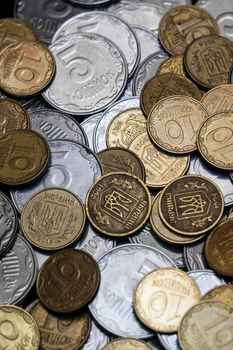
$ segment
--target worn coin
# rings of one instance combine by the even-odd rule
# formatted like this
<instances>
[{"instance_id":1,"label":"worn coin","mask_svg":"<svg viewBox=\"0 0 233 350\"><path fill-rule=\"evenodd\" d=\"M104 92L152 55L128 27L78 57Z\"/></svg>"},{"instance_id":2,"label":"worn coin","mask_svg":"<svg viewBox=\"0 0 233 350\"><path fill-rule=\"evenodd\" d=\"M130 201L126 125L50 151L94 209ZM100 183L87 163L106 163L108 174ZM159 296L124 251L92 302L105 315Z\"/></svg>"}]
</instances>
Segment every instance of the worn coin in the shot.
<instances>
[{"instance_id":1,"label":"worn coin","mask_svg":"<svg viewBox=\"0 0 233 350\"><path fill-rule=\"evenodd\" d=\"M128 338L124 338L120 339L116 339L107 344L102 350L119 350L123 349L128 350L136 350L134 349L141 350L152 350L152 348L144 342L140 340L132 339Z\"/></svg>"},{"instance_id":2,"label":"worn coin","mask_svg":"<svg viewBox=\"0 0 233 350\"><path fill-rule=\"evenodd\" d=\"M180 55L176 55L169 58L163 62L161 64L157 71L157 74L172 73L174 73L180 75L184 77L188 77L187 76L184 70L183 56L181 53Z\"/></svg>"},{"instance_id":3,"label":"worn coin","mask_svg":"<svg viewBox=\"0 0 233 350\"><path fill-rule=\"evenodd\" d=\"M80 123L80 124L84 131L88 141L89 146L93 151L94 149L94 130L96 126L102 115L102 113L101 113L90 116L84 119L84 121Z\"/></svg>"},{"instance_id":4,"label":"worn coin","mask_svg":"<svg viewBox=\"0 0 233 350\"><path fill-rule=\"evenodd\" d=\"M233 85L229 84L225 84L227 85L221 85L214 88L209 91L202 97L201 102L209 114L210 115L212 115L219 112L226 112L233 111L233 105L232 101L233 95Z\"/></svg>"},{"instance_id":5,"label":"worn coin","mask_svg":"<svg viewBox=\"0 0 233 350\"><path fill-rule=\"evenodd\" d=\"M189 245L184 247L184 257L186 265L189 271L190 270L195 270L208 269L209 267L206 261L204 249L205 245L205 240L202 240L195 243L196 244Z\"/></svg>"},{"instance_id":6,"label":"worn coin","mask_svg":"<svg viewBox=\"0 0 233 350\"><path fill-rule=\"evenodd\" d=\"M162 190L159 200L159 213L164 223L172 230L178 233L186 235L193 235L205 233L217 225L223 213L224 207L223 197L219 188L210 180L204 177L195 175L187 175L173 181Z\"/></svg>"},{"instance_id":7,"label":"worn coin","mask_svg":"<svg viewBox=\"0 0 233 350\"><path fill-rule=\"evenodd\" d=\"M140 49L141 54L140 57L140 63L144 61L147 57L161 50L163 50L159 42L158 35L153 33L152 31L146 29L146 28L136 25L132 26L131 27L138 38Z\"/></svg>"},{"instance_id":8,"label":"worn coin","mask_svg":"<svg viewBox=\"0 0 233 350\"><path fill-rule=\"evenodd\" d=\"M71 249L64 249L52 255L42 266L37 277L37 293L42 304L47 308L52 311L60 313L68 313L76 311L88 304L95 294L99 286L100 278L100 274L98 265L92 257L84 251Z\"/></svg>"},{"instance_id":9,"label":"worn coin","mask_svg":"<svg viewBox=\"0 0 233 350\"><path fill-rule=\"evenodd\" d=\"M202 298L202 300L213 300L222 302L232 307L233 309L233 286L231 285L222 285L224 286L219 286L212 289L205 294Z\"/></svg>"}]
</instances>

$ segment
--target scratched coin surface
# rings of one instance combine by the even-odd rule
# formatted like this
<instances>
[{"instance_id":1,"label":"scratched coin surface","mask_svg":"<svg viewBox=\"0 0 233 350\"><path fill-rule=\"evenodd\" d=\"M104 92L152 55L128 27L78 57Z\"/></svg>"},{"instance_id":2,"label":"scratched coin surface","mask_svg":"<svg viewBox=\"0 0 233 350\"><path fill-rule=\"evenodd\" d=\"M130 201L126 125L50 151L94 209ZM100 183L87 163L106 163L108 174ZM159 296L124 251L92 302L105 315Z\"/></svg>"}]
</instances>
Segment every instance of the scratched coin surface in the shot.
<instances>
[{"instance_id":1,"label":"scratched coin surface","mask_svg":"<svg viewBox=\"0 0 233 350\"><path fill-rule=\"evenodd\" d=\"M173 181L164 188L159 199L159 211L162 221L172 230L178 233L186 235L193 235L205 233L217 225L223 213L224 207L224 203L222 194L219 188L211 181L205 177L193 175L187 175Z\"/></svg>"},{"instance_id":2,"label":"scratched coin surface","mask_svg":"<svg viewBox=\"0 0 233 350\"><path fill-rule=\"evenodd\" d=\"M197 134L201 124L208 118L207 112L200 102L188 96L171 96L160 101L151 109L147 123L149 135L154 143L165 151L177 154L184 154L195 151L197 147Z\"/></svg>"},{"instance_id":3,"label":"scratched coin surface","mask_svg":"<svg viewBox=\"0 0 233 350\"><path fill-rule=\"evenodd\" d=\"M109 332L121 337L140 338L149 338L153 335L148 328L144 327L141 322L137 319L133 309L133 295L137 284L143 276L157 268L166 267L176 267L174 263L168 256L157 249L147 246L139 244L125 244L117 247L106 253L98 262L100 268L101 274L100 288L95 298L90 305L89 308L93 316L100 325Z\"/></svg>"},{"instance_id":4,"label":"scratched coin surface","mask_svg":"<svg viewBox=\"0 0 233 350\"><path fill-rule=\"evenodd\" d=\"M212 289L205 294L202 298L202 300L213 300L222 302L232 307L233 309L233 286L231 285L222 285L224 286L219 286Z\"/></svg>"},{"instance_id":5,"label":"scratched coin surface","mask_svg":"<svg viewBox=\"0 0 233 350\"><path fill-rule=\"evenodd\" d=\"M233 85L229 84L225 84L227 85L221 85L214 88L213 88L205 94L202 98L201 102L209 114L210 115L212 115L216 113L225 111L226 112L233 111L233 105L232 101L233 95Z\"/></svg>"},{"instance_id":6,"label":"scratched coin surface","mask_svg":"<svg viewBox=\"0 0 233 350\"><path fill-rule=\"evenodd\" d=\"M19 96L28 96L36 94L45 88L51 81L55 73L55 61L53 56L46 46L37 41L24 41L19 43L13 44L3 50L0 59L0 87L9 94Z\"/></svg>"},{"instance_id":7,"label":"scratched coin surface","mask_svg":"<svg viewBox=\"0 0 233 350\"><path fill-rule=\"evenodd\" d=\"M52 255L43 265L38 274L36 287L39 298L42 304L47 308L52 311L60 313L68 313L76 311L80 309L89 303L96 293L98 289L100 280L100 273L98 265L92 257L84 251L72 249L64 249Z\"/></svg>"},{"instance_id":8,"label":"scratched coin surface","mask_svg":"<svg viewBox=\"0 0 233 350\"><path fill-rule=\"evenodd\" d=\"M97 230L106 235L120 237L132 234L141 228L148 219L151 207L151 196L144 183L137 177L133 175L121 172L117 172L103 176L95 182L88 192L86 202L87 216L91 223Z\"/></svg>"},{"instance_id":9,"label":"scratched coin surface","mask_svg":"<svg viewBox=\"0 0 233 350\"><path fill-rule=\"evenodd\" d=\"M184 77L188 77L187 76L184 70L183 55L181 54L179 55L173 56L169 58L162 63L161 64L157 71L157 74L172 73L174 73L180 75Z\"/></svg>"},{"instance_id":10,"label":"scratched coin surface","mask_svg":"<svg viewBox=\"0 0 233 350\"><path fill-rule=\"evenodd\" d=\"M102 350L123 350L121 349L128 350L152 350L152 348L144 342L140 340L132 339L128 338L120 339L120 338L112 341L105 346L104 347Z\"/></svg>"},{"instance_id":11,"label":"scratched coin surface","mask_svg":"<svg viewBox=\"0 0 233 350\"><path fill-rule=\"evenodd\" d=\"M127 80L127 68L125 59L119 48L110 40L100 35L92 33L83 33L79 34L71 34L57 41L49 47L55 58L56 64L56 74L54 79L48 88L43 93L44 98L55 108L67 113L77 115L86 115L96 113L104 109L118 98L123 91Z\"/></svg>"},{"instance_id":12,"label":"scratched coin surface","mask_svg":"<svg viewBox=\"0 0 233 350\"><path fill-rule=\"evenodd\" d=\"M93 151L94 149L94 131L96 126L102 115L102 113L98 113L100 114L95 114L84 119L80 124L82 127L84 131L88 141L89 146Z\"/></svg>"}]
</instances>

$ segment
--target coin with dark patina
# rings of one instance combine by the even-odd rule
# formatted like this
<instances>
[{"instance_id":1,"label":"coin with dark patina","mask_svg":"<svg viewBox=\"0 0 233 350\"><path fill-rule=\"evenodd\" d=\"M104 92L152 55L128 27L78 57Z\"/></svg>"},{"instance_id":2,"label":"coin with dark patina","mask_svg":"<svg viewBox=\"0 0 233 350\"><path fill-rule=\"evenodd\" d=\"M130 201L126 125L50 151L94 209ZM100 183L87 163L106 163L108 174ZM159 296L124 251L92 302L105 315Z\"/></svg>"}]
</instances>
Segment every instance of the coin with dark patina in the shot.
<instances>
[{"instance_id":1,"label":"coin with dark patina","mask_svg":"<svg viewBox=\"0 0 233 350\"><path fill-rule=\"evenodd\" d=\"M215 183L206 178L201 176L187 175L175 180L166 186L161 193L159 201L159 211L161 218L166 225L173 230L178 233L186 235L194 235L206 233L215 226L216 226L223 213L224 207L224 202L222 194L220 190Z\"/></svg>"},{"instance_id":2,"label":"coin with dark patina","mask_svg":"<svg viewBox=\"0 0 233 350\"><path fill-rule=\"evenodd\" d=\"M48 164L50 151L47 143L44 138L34 131L28 130L11 130L0 138L0 182L9 185L17 185L26 184L38 178L46 168Z\"/></svg>"},{"instance_id":3,"label":"coin with dark patina","mask_svg":"<svg viewBox=\"0 0 233 350\"><path fill-rule=\"evenodd\" d=\"M123 148L119 147L111 147L102 151L97 154L98 158L99 158L104 170L104 173L107 174L115 172L123 172L128 173L134 175L138 177L143 181L145 180L145 169L143 164L140 158L136 154L128 149Z\"/></svg>"},{"instance_id":4,"label":"coin with dark patina","mask_svg":"<svg viewBox=\"0 0 233 350\"><path fill-rule=\"evenodd\" d=\"M86 202L87 215L92 225L103 234L120 237L132 234L142 227L145 223L149 216L151 207L151 199L150 194L145 185L138 177L126 173L118 172L106 175L97 180L90 189L87 195Z\"/></svg>"},{"instance_id":5,"label":"coin with dark patina","mask_svg":"<svg viewBox=\"0 0 233 350\"><path fill-rule=\"evenodd\" d=\"M179 55L177 55L170 57L163 62L161 64L156 73L157 75L168 73L174 73L180 75L184 77L188 77L187 76L184 70L183 55L181 54Z\"/></svg>"},{"instance_id":6,"label":"coin with dark patina","mask_svg":"<svg viewBox=\"0 0 233 350\"><path fill-rule=\"evenodd\" d=\"M100 273L98 265L92 257L84 251L72 249L64 249L54 254L42 265L37 278L37 293L42 304L47 308L52 311L60 313L67 313L76 311L88 304L95 294L99 286L100 278Z\"/></svg>"}]
</instances>

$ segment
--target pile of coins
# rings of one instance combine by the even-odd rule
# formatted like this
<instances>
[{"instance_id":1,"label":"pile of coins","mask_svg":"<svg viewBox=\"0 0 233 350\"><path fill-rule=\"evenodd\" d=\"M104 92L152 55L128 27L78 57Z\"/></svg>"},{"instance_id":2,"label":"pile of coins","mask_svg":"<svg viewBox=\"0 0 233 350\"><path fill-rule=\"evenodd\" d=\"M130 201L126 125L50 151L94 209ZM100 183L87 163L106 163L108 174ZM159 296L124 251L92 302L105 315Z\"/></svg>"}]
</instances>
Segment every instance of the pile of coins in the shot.
<instances>
[{"instance_id":1,"label":"pile of coins","mask_svg":"<svg viewBox=\"0 0 233 350\"><path fill-rule=\"evenodd\" d=\"M217 16L219 11L199 0L194 7L189 0L152 1L67 0L51 1L15 0L15 18L0 19L0 273L1 277L0 300L0 349L113 350L169 350L212 349L231 350L233 346L233 182L233 45L230 35ZM225 7L233 6L225 0Z\"/></svg>"}]
</instances>

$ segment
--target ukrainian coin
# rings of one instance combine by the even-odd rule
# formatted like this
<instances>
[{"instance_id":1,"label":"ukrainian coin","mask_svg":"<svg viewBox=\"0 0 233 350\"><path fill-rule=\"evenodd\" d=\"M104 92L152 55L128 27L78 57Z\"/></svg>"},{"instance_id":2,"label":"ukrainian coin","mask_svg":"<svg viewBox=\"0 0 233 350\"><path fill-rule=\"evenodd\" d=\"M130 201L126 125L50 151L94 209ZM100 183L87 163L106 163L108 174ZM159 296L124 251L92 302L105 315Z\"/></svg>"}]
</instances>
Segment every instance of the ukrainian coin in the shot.
<instances>
[{"instance_id":1,"label":"ukrainian coin","mask_svg":"<svg viewBox=\"0 0 233 350\"><path fill-rule=\"evenodd\" d=\"M138 2L145 2L154 3L156 5L164 7L165 9L169 9L178 5L186 5L191 4L191 1L189 0L131 0L129 1Z\"/></svg>"},{"instance_id":2,"label":"ukrainian coin","mask_svg":"<svg viewBox=\"0 0 233 350\"><path fill-rule=\"evenodd\" d=\"M27 200L34 194L44 189L55 187L66 189L72 192L80 197L83 203L85 202L86 194L90 187L103 173L101 165L97 157L90 149L85 146L75 142L66 140L54 140L48 142L51 152L51 160L48 169L43 177L33 185L11 191L11 195L13 202L18 210L18 211L22 211L22 209ZM78 166L74 166L74 164L78 164Z\"/></svg>"},{"instance_id":3,"label":"ukrainian coin","mask_svg":"<svg viewBox=\"0 0 233 350\"><path fill-rule=\"evenodd\" d=\"M0 59L0 85L3 90L10 94L18 96L29 96L38 93L46 87L53 78L55 71L55 62L52 54L46 47L39 42L35 41L25 41L11 45L2 51Z\"/></svg>"},{"instance_id":4,"label":"ukrainian coin","mask_svg":"<svg viewBox=\"0 0 233 350\"><path fill-rule=\"evenodd\" d=\"M81 347L85 343L89 336L91 327L91 318L87 312L79 313L75 315L70 316L66 316L56 315L45 309L42 304L38 301L31 307L29 312L38 325L41 337L40 350L46 350L50 348L54 348L54 344L58 348L62 348L66 349L75 350Z\"/></svg>"},{"instance_id":5,"label":"ukrainian coin","mask_svg":"<svg viewBox=\"0 0 233 350\"><path fill-rule=\"evenodd\" d=\"M181 322L178 334L180 344L183 350L190 349L188 350L193 350L198 348L203 349L207 347L214 349L215 348L221 348L225 350L229 350L232 349L233 343L232 335L233 319L233 308L220 302L214 301L203 301L193 306L184 316Z\"/></svg>"},{"instance_id":6,"label":"ukrainian coin","mask_svg":"<svg viewBox=\"0 0 233 350\"><path fill-rule=\"evenodd\" d=\"M131 26L138 39L140 46L141 55L140 56L140 63L144 61L147 57L155 53L156 52L163 50L159 42L158 35L155 34L151 31L146 29L146 28L136 25L132 26Z\"/></svg>"},{"instance_id":7,"label":"ukrainian coin","mask_svg":"<svg viewBox=\"0 0 233 350\"><path fill-rule=\"evenodd\" d=\"M98 327L95 323L96 322L92 321L90 336L89 337L85 344L83 345L82 350L102 350L102 346L103 348L110 340L110 336L103 332L103 330Z\"/></svg>"},{"instance_id":8,"label":"ukrainian coin","mask_svg":"<svg viewBox=\"0 0 233 350\"><path fill-rule=\"evenodd\" d=\"M204 249L205 245L205 240L201 240L201 241L189 246L185 246L184 249L184 257L186 265L189 271L190 270L197 270L208 269L209 267L206 261Z\"/></svg>"},{"instance_id":9,"label":"ukrainian coin","mask_svg":"<svg viewBox=\"0 0 233 350\"><path fill-rule=\"evenodd\" d=\"M193 235L205 233L217 225L223 213L224 207L223 197L218 187L211 181L205 177L193 175L187 175L179 178L170 183L163 190L159 199L159 213L164 223L172 230L180 234Z\"/></svg>"},{"instance_id":10,"label":"ukrainian coin","mask_svg":"<svg viewBox=\"0 0 233 350\"><path fill-rule=\"evenodd\" d=\"M138 177L143 181L145 180L145 169L143 164L140 158L133 152L128 149L121 148L116 147L112 147L102 151L97 154L103 167L104 173L107 174L114 172L123 172L128 173L134 175Z\"/></svg>"},{"instance_id":11,"label":"ukrainian coin","mask_svg":"<svg viewBox=\"0 0 233 350\"><path fill-rule=\"evenodd\" d=\"M165 254L154 248L142 245L134 244L125 244L117 247L106 253L98 262L101 273L101 280L99 290L95 298L89 307L93 316L100 325L109 332L122 337L143 338L150 338L153 334L139 322L133 310L133 296L135 288L138 282L144 275L157 268L166 267L176 267L172 260Z\"/></svg>"},{"instance_id":12,"label":"ukrainian coin","mask_svg":"<svg viewBox=\"0 0 233 350\"><path fill-rule=\"evenodd\" d=\"M106 175L97 180L90 189L87 195L86 202L87 215L92 225L99 231L104 234L115 237L120 237L132 234L141 228L145 223L149 216L151 207L151 198L149 192L143 182L137 177L133 175L121 172Z\"/></svg>"},{"instance_id":13,"label":"ukrainian coin","mask_svg":"<svg viewBox=\"0 0 233 350\"><path fill-rule=\"evenodd\" d=\"M0 286L0 304L19 304L25 297L27 295L34 284L36 278L37 270L37 263L35 255L30 245L19 235L18 235L14 244L9 252L3 256L0 260Z\"/></svg>"},{"instance_id":14,"label":"ukrainian coin","mask_svg":"<svg viewBox=\"0 0 233 350\"><path fill-rule=\"evenodd\" d=\"M62 39L58 40L49 47L54 55L56 63L56 76L52 83L43 94L44 98L54 107L70 114L79 115L86 115L96 113L104 109L118 98L123 91L126 84L127 76L127 70L125 58L116 45L108 39L97 34L81 33L83 34L71 34Z\"/></svg>"},{"instance_id":15,"label":"ukrainian coin","mask_svg":"<svg viewBox=\"0 0 233 350\"><path fill-rule=\"evenodd\" d=\"M165 49L172 55L183 54L187 46L191 43L196 39L208 35L213 35L218 34L219 31L216 22L212 16L206 11L197 7L191 6L180 6L172 9L165 14L161 20L159 27L159 34L160 40Z\"/></svg>"},{"instance_id":16,"label":"ukrainian coin","mask_svg":"<svg viewBox=\"0 0 233 350\"><path fill-rule=\"evenodd\" d=\"M181 54L179 55L173 56L169 58L163 62L161 64L157 71L157 73L158 75L166 73L172 73L180 75L184 77L188 77L187 76L184 70L183 55Z\"/></svg>"},{"instance_id":17,"label":"ukrainian coin","mask_svg":"<svg viewBox=\"0 0 233 350\"><path fill-rule=\"evenodd\" d=\"M197 134L201 124L207 119L208 115L201 103L191 97L185 96L171 96L160 101L151 109L148 120L148 131L151 138L154 143L165 151L177 154L185 154L194 151L197 147Z\"/></svg>"},{"instance_id":18,"label":"ukrainian coin","mask_svg":"<svg viewBox=\"0 0 233 350\"><path fill-rule=\"evenodd\" d=\"M199 301L201 296L199 288L191 277L183 271L176 269L158 269L160 270L153 271L144 277L139 283L135 292L134 305L135 312L143 324L156 331L168 333L172 333L177 331L182 317L189 308Z\"/></svg>"},{"instance_id":19,"label":"ukrainian coin","mask_svg":"<svg viewBox=\"0 0 233 350\"><path fill-rule=\"evenodd\" d=\"M38 178L45 170L48 164L50 151L47 142L36 132L29 130L10 130L0 138L1 151L0 154L0 162L1 166L0 173L0 182L9 185L17 185L26 184Z\"/></svg>"},{"instance_id":20,"label":"ukrainian coin","mask_svg":"<svg viewBox=\"0 0 233 350\"><path fill-rule=\"evenodd\" d=\"M120 338L112 341L105 346L104 347L102 350L120 350L124 348L126 350L136 350L134 349L141 350L152 350L152 348L144 342L143 341L134 339L126 338L120 339Z\"/></svg>"},{"instance_id":21,"label":"ukrainian coin","mask_svg":"<svg viewBox=\"0 0 233 350\"><path fill-rule=\"evenodd\" d=\"M147 344L154 350L164 350L161 345L159 341L157 336L155 334L154 337L147 341Z\"/></svg>"},{"instance_id":22,"label":"ukrainian coin","mask_svg":"<svg viewBox=\"0 0 233 350\"><path fill-rule=\"evenodd\" d=\"M232 307L233 309L233 286L231 285L223 285L214 288L209 291L203 296L202 300L210 300L219 301L224 303Z\"/></svg>"},{"instance_id":23,"label":"ukrainian coin","mask_svg":"<svg viewBox=\"0 0 233 350\"><path fill-rule=\"evenodd\" d=\"M155 188L159 188L163 187L169 183L173 179L177 178L185 173L189 165L189 156L179 156L168 154L156 147L151 141L147 132L145 132L135 137L135 138L130 145L129 148L132 151L139 157L144 165L146 172L146 180L145 182L148 187Z\"/></svg>"},{"instance_id":24,"label":"ukrainian coin","mask_svg":"<svg viewBox=\"0 0 233 350\"><path fill-rule=\"evenodd\" d=\"M192 79L201 85L207 88L212 88L224 84L228 84L229 75L233 62L233 43L229 40L223 37L214 35L211 35L197 39L193 43L189 45L185 53L185 67Z\"/></svg>"},{"instance_id":25,"label":"ukrainian coin","mask_svg":"<svg viewBox=\"0 0 233 350\"><path fill-rule=\"evenodd\" d=\"M190 97L192 97L197 100L201 100L201 95L200 91L195 84L186 78L176 74L167 73L165 74L155 76L148 81L144 86L142 90L140 98L141 100L141 106L144 113L148 116L153 107L162 99L170 97L174 95L180 95Z\"/></svg>"},{"instance_id":26,"label":"ukrainian coin","mask_svg":"<svg viewBox=\"0 0 233 350\"><path fill-rule=\"evenodd\" d=\"M199 130L197 141L198 149L206 161L212 165L223 170L233 170L233 162L232 158L233 152L232 148L233 144L233 139L232 135L233 131L232 123L233 119L233 112L219 112L210 117L205 121L204 121Z\"/></svg>"},{"instance_id":27,"label":"ukrainian coin","mask_svg":"<svg viewBox=\"0 0 233 350\"><path fill-rule=\"evenodd\" d=\"M43 305L50 310L55 312L66 313L76 311L88 304L95 294L99 286L100 278L100 274L98 265L94 259L88 254L80 250L68 249L64 249L52 255L44 264L40 270L37 279L37 292L40 300Z\"/></svg>"},{"instance_id":28,"label":"ukrainian coin","mask_svg":"<svg viewBox=\"0 0 233 350\"><path fill-rule=\"evenodd\" d=\"M96 12L92 12L82 13L71 18L62 25L55 34L53 40L53 44L58 40L64 39L67 35L72 34L88 33L92 34L99 34L105 36L113 42L120 48L126 59L128 68L128 74L130 78L135 70L138 64L140 57L140 50L138 41L136 36L131 28L123 21L119 18L109 13L101 12Z\"/></svg>"},{"instance_id":29,"label":"ukrainian coin","mask_svg":"<svg viewBox=\"0 0 233 350\"><path fill-rule=\"evenodd\" d=\"M144 114L140 108L129 108L131 109L124 110L118 113L111 121L108 126L106 134L106 142L109 147L123 147L128 148L132 141L139 135L146 132L146 120Z\"/></svg>"},{"instance_id":30,"label":"ukrainian coin","mask_svg":"<svg viewBox=\"0 0 233 350\"><path fill-rule=\"evenodd\" d=\"M210 115L212 115L219 112L226 112L233 111L233 105L232 101L233 95L233 85L228 84L226 85L221 85L214 88L207 92L202 98L201 102L202 104Z\"/></svg>"},{"instance_id":31,"label":"ukrainian coin","mask_svg":"<svg viewBox=\"0 0 233 350\"><path fill-rule=\"evenodd\" d=\"M84 121L80 123L84 131L88 141L89 146L93 151L94 149L94 130L98 122L102 116L101 112L100 114L98 114L85 118Z\"/></svg>"}]
</instances>

